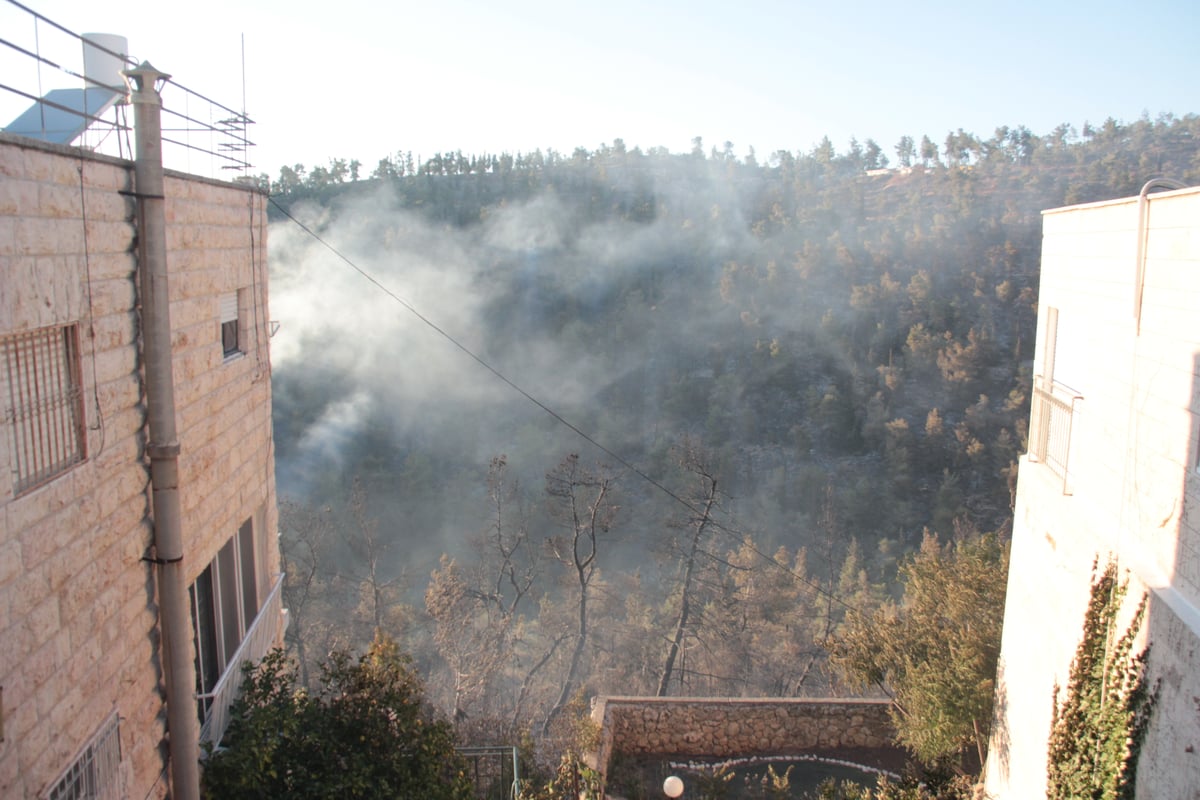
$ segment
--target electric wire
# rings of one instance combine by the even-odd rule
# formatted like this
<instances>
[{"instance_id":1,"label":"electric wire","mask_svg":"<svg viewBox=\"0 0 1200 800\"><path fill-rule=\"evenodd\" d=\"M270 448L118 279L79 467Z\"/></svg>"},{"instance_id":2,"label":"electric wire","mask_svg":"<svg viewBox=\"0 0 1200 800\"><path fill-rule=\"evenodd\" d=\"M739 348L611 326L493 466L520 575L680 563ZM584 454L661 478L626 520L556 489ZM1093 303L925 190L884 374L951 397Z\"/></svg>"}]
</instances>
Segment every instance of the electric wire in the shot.
<instances>
[{"instance_id":1,"label":"electric wire","mask_svg":"<svg viewBox=\"0 0 1200 800\"><path fill-rule=\"evenodd\" d=\"M516 383L449 333L323 238L310 227L296 218L272 196L268 196L270 201L280 213L378 289L398 303L424 324L480 366L559 423L602 452L659 491L694 514L702 514L700 510L661 482L598 441ZM711 525L749 548L759 557L782 570L814 591L849 610L860 612L857 608L815 582L803 576L760 549L742 532L710 519Z\"/></svg>"}]
</instances>

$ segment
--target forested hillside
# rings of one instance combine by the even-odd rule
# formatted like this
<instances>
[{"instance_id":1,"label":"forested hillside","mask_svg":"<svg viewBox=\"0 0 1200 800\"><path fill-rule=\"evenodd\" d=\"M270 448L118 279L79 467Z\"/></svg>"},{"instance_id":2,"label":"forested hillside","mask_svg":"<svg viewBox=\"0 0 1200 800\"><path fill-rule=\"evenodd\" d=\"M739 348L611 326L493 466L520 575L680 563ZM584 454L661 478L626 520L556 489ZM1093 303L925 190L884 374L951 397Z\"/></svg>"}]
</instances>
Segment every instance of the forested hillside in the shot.
<instances>
[{"instance_id":1,"label":"forested hillside","mask_svg":"<svg viewBox=\"0 0 1200 800\"><path fill-rule=\"evenodd\" d=\"M384 158L370 173L354 162L284 169L270 184L279 208L271 229L275 427L292 640L308 663L336 642L363 645L382 626L414 654L439 704L469 726L483 719L546 732L578 694L821 694L840 690L825 653L849 608L868 609L892 592L898 562L932 532L943 538L1009 530L1018 456L1026 447L1037 300L1042 209L1132 195L1152 176L1200 183L1200 116L1164 117L1048 131L1002 127L986 138L959 130L939 141L905 138L888 150L868 139L839 151L827 139L810 152L736 158L731 145L679 154L625 148L619 139L590 152Z\"/></svg>"}]
</instances>

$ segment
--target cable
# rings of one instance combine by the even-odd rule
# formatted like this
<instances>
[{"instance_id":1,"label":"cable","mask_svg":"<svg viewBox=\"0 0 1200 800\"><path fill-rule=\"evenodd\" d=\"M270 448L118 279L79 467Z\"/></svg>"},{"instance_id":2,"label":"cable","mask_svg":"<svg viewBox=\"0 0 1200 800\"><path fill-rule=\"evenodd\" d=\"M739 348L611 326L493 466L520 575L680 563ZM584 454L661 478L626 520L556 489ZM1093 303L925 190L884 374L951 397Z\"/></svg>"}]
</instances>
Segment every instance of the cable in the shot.
<instances>
[{"instance_id":1,"label":"cable","mask_svg":"<svg viewBox=\"0 0 1200 800\"><path fill-rule=\"evenodd\" d=\"M431 320L307 226L298 220L273 197L269 195L270 202L288 219L376 287L397 302L428 327L516 392L564 426L671 499L695 514L701 511L660 482L637 467L629 461L599 442L510 379ZM758 549L743 533L712 520L712 525L750 548L756 554L822 595L850 610L859 610L819 585L793 571L790 567Z\"/></svg>"},{"instance_id":2,"label":"cable","mask_svg":"<svg viewBox=\"0 0 1200 800\"><path fill-rule=\"evenodd\" d=\"M88 302L88 336L91 341L92 383L94 407L97 427L100 437L96 457L104 451L106 431L98 391L97 347L96 340L92 278L90 271L90 251L87 228L86 191L84 175L85 160L81 149L78 169L80 184L80 199L85 271Z\"/></svg>"}]
</instances>

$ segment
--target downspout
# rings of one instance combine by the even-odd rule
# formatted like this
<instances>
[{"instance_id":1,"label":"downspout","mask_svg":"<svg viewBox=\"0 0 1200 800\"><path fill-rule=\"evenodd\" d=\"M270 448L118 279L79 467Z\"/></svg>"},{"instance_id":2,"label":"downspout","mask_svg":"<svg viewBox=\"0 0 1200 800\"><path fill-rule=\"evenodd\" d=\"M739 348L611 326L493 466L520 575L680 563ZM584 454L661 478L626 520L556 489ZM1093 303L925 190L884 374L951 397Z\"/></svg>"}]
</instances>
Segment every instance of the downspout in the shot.
<instances>
[{"instance_id":1,"label":"downspout","mask_svg":"<svg viewBox=\"0 0 1200 800\"><path fill-rule=\"evenodd\" d=\"M1136 245L1137 249L1135 274L1134 301L1135 333L1140 335L1140 326L1142 301L1145 279L1146 240L1147 236L1149 201L1149 192L1155 188L1178 189L1184 189L1187 185L1174 179L1164 178L1155 178L1148 181L1142 188L1139 194L1137 214L1138 214L1138 223Z\"/></svg>"},{"instance_id":2,"label":"downspout","mask_svg":"<svg viewBox=\"0 0 1200 800\"><path fill-rule=\"evenodd\" d=\"M138 211L138 240L143 349L149 434L146 450L150 460L155 558L157 567L159 604L166 697L172 797L176 800L199 800L199 755L191 624L183 559L178 461L180 449L176 429L171 346L161 125L161 98L158 87L170 77L144 61L138 68L124 71L134 105L136 138L135 183Z\"/></svg>"}]
</instances>

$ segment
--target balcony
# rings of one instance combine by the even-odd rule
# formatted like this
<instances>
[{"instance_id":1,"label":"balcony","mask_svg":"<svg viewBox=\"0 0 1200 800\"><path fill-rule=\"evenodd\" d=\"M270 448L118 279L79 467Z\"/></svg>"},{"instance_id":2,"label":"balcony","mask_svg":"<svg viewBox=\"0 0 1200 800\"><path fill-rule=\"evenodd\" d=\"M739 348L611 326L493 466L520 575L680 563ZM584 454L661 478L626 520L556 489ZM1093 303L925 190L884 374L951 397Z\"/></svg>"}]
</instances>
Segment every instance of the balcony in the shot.
<instances>
[{"instance_id":1,"label":"balcony","mask_svg":"<svg viewBox=\"0 0 1200 800\"><path fill-rule=\"evenodd\" d=\"M1030 460L1045 464L1062 480L1063 494L1069 495L1067 479L1075 404L1081 397L1056 384L1049 384L1038 378L1033 389L1030 440Z\"/></svg>"},{"instance_id":2,"label":"balcony","mask_svg":"<svg viewBox=\"0 0 1200 800\"><path fill-rule=\"evenodd\" d=\"M281 573L276 579L258 614L211 692L197 695L197 700L206 711L200 733L200 743L215 746L219 744L229 724L231 706L240 695L242 674L241 666L245 661L256 662L262 659L281 638L286 627L281 592L284 577Z\"/></svg>"}]
</instances>

